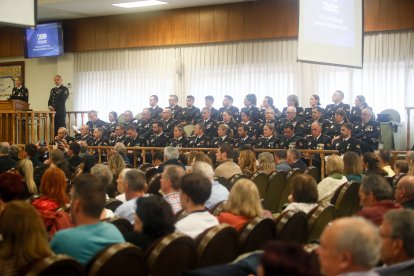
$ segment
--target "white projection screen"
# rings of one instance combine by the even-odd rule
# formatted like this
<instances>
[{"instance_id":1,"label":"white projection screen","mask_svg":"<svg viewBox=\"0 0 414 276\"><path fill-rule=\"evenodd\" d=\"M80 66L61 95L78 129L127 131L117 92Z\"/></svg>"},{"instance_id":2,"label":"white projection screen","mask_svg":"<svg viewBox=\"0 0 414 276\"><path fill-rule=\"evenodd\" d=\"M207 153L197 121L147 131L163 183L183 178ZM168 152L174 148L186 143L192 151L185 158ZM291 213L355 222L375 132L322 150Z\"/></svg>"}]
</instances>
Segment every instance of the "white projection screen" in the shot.
<instances>
[{"instance_id":1,"label":"white projection screen","mask_svg":"<svg viewBox=\"0 0 414 276\"><path fill-rule=\"evenodd\" d=\"M306 62L327 64L351 67L362 68L363 64L363 0L300 0L299 13L298 61Z\"/></svg>"},{"instance_id":2,"label":"white projection screen","mask_svg":"<svg viewBox=\"0 0 414 276\"><path fill-rule=\"evenodd\" d=\"M37 0L0 0L0 23L3 23L9 25L28 27L32 27L36 26L36 22Z\"/></svg>"}]
</instances>

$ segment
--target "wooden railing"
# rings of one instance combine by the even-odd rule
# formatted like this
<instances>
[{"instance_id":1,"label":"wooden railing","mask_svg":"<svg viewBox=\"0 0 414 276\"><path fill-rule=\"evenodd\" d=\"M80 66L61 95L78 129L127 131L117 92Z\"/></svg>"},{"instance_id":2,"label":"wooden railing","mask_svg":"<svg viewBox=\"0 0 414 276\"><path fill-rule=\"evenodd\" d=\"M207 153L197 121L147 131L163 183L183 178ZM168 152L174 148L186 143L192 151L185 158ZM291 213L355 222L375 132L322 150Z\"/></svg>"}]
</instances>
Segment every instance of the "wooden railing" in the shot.
<instances>
[{"instance_id":1,"label":"wooden railing","mask_svg":"<svg viewBox=\"0 0 414 276\"><path fill-rule=\"evenodd\" d=\"M72 126L74 125L79 127L82 125L86 124L86 123L88 120L88 111L70 111L66 112L66 125L70 136L73 136L74 132Z\"/></svg>"},{"instance_id":2,"label":"wooden railing","mask_svg":"<svg viewBox=\"0 0 414 276\"><path fill-rule=\"evenodd\" d=\"M55 112L47 111L0 111L0 141L6 141L15 144L25 144L31 142L44 141L42 140L50 141L54 139L54 120Z\"/></svg>"}]
</instances>

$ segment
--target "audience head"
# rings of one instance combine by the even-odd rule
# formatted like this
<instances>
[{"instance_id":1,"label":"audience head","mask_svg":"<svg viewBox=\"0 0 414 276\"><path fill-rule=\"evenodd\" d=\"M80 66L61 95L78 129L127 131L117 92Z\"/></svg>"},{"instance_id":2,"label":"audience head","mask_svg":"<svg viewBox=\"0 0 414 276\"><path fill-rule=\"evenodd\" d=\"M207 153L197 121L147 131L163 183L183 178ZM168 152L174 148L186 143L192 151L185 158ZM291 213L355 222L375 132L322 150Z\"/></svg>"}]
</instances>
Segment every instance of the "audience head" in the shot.
<instances>
[{"instance_id":1,"label":"audience head","mask_svg":"<svg viewBox=\"0 0 414 276\"><path fill-rule=\"evenodd\" d=\"M310 106L312 107L319 106L321 105L320 101L320 97L318 95L314 94L312 96L311 94L310 101Z\"/></svg>"},{"instance_id":2,"label":"audience head","mask_svg":"<svg viewBox=\"0 0 414 276\"><path fill-rule=\"evenodd\" d=\"M406 261L414 258L414 210L391 210L385 213L382 225L381 225L379 230L382 241L381 248L381 261L387 265L391 265Z\"/></svg>"},{"instance_id":3,"label":"audience head","mask_svg":"<svg viewBox=\"0 0 414 276\"><path fill-rule=\"evenodd\" d=\"M301 154L299 150L295 149L288 149L287 152L287 162L290 164L292 164L301 159Z\"/></svg>"},{"instance_id":4,"label":"audience head","mask_svg":"<svg viewBox=\"0 0 414 276\"><path fill-rule=\"evenodd\" d=\"M174 128L173 134L175 139L179 138L184 137L182 136L186 137L186 133L183 126L179 125L176 125Z\"/></svg>"},{"instance_id":5,"label":"audience head","mask_svg":"<svg viewBox=\"0 0 414 276\"><path fill-rule=\"evenodd\" d=\"M141 113L141 119L146 122L149 120L150 120L151 116L151 113L149 109L148 108L144 108L142 112Z\"/></svg>"},{"instance_id":6,"label":"audience head","mask_svg":"<svg viewBox=\"0 0 414 276\"><path fill-rule=\"evenodd\" d=\"M135 139L137 137L138 133L136 127L137 126L132 125L128 125L127 128L127 136L130 138Z\"/></svg>"},{"instance_id":7,"label":"audience head","mask_svg":"<svg viewBox=\"0 0 414 276\"><path fill-rule=\"evenodd\" d=\"M368 271L372 269L378 262L380 254L380 239L377 228L369 222L363 218L357 217L349 217L335 220L326 226L320 238L320 245L317 250L323 274L327 276L335 276L343 273Z\"/></svg>"},{"instance_id":8,"label":"audience head","mask_svg":"<svg viewBox=\"0 0 414 276\"><path fill-rule=\"evenodd\" d=\"M250 121L250 113L246 111L243 110L240 112L241 122L246 123Z\"/></svg>"},{"instance_id":9,"label":"audience head","mask_svg":"<svg viewBox=\"0 0 414 276\"><path fill-rule=\"evenodd\" d=\"M229 126L230 125L224 124L220 124L217 129L217 131L218 137L222 137L227 136L233 137L233 135L232 131Z\"/></svg>"},{"instance_id":10,"label":"audience head","mask_svg":"<svg viewBox=\"0 0 414 276\"><path fill-rule=\"evenodd\" d=\"M60 127L57 132L57 136L59 139L63 139L67 136L68 132L66 128L64 127Z\"/></svg>"},{"instance_id":11,"label":"audience head","mask_svg":"<svg viewBox=\"0 0 414 276\"><path fill-rule=\"evenodd\" d=\"M166 195L173 192L178 192L180 188L181 180L181 178L185 175L185 171L184 170L181 166L173 165L167 165L164 169L163 173L162 173L160 182L161 184L161 188L162 192Z\"/></svg>"},{"instance_id":12,"label":"audience head","mask_svg":"<svg viewBox=\"0 0 414 276\"><path fill-rule=\"evenodd\" d=\"M255 94L249 94L245 96L244 100L244 104L246 107L255 106L257 103L257 98Z\"/></svg>"},{"instance_id":13,"label":"audience head","mask_svg":"<svg viewBox=\"0 0 414 276\"><path fill-rule=\"evenodd\" d=\"M274 171L275 169L275 165L274 158L272 154L268 152L263 152L261 153L260 153L257 160L258 164L257 166L257 170L260 171L264 172L268 174Z\"/></svg>"},{"instance_id":14,"label":"audience head","mask_svg":"<svg viewBox=\"0 0 414 276\"><path fill-rule=\"evenodd\" d=\"M121 124L117 124L115 128L115 133L117 137L120 137L124 135L125 133L125 127Z\"/></svg>"},{"instance_id":15,"label":"audience head","mask_svg":"<svg viewBox=\"0 0 414 276\"><path fill-rule=\"evenodd\" d=\"M290 106L297 108L299 105L299 100L297 96L292 94L287 97L287 104L288 108Z\"/></svg>"},{"instance_id":16,"label":"audience head","mask_svg":"<svg viewBox=\"0 0 414 276\"><path fill-rule=\"evenodd\" d=\"M268 108L268 107L272 107L274 103L273 98L269 96L265 96L263 99L263 107Z\"/></svg>"},{"instance_id":17,"label":"audience head","mask_svg":"<svg viewBox=\"0 0 414 276\"><path fill-rule=\"evenodd\" d=\"M199 151L191 151L189 154L187 163L192 166L195 162L200 161L205 162L212 166L212 162L210 158L204 153Z\"/></svg>"},{"instance_id":18,"label":"audience head","mask_svg":"<svg viewBox=\"0 0 414 276\"><path fill-rule=\"evenodd\" d=\"M163 132L164 124L160 121L154 121L152 125L152 129L153 133L158 135L162 133Z\"/></svg>"},{"instance_id":19,"label":"audience head","mask_svg":"<svg viewBox=\"0 0 414 276\"><path fill-rule=\"evenodd\" d=\"M194 96L190 95L189 94L186 98L186 103L187 107L192 107L194 104L195 100Z\"/></svg>"},{"instance_id":20,"label":"audience head","mask_svg":"<svg viewBox=\"0 0 414 276\"><path fill-rule=\"evenodd\" d=\"M176 106L178 102L178 98L177 95L169 95L169 100L168 98L169 106L172 107Z\"/></svg>"},{"instance_id":21,"label":"audience head","mask_svg":"<svg viewBox=\"0 0 414 276\"><path fill-rule=\"evenodd\" d=\"M116 152L122 156L126 156L127 155L127 151L125 145L121 142L119 142L115 144L114 149Z\"/></svg>"},{"instance_id":22,"label":"audience head","mask_svg":"<svg viewBox=\"0 0 414 276\"><path fill-rule=\"evenodd\" d=\"M360 108L366 105L366 100L364 96L362 95L357 95L354 102L355 106L360 107Z\"/></svg>"},{"instance_id":23,"label":"audience head","mask_svg":"<svg viewBox=\"0 0 414 276\"><path fill-rule=\"evenodd\" d=\"M289 123L285 125L283 131L283 135L287 138L292 138L294 135L294 128L292 124Z\"/></svg>"},{"instance_id":24,"label":"audience head","mask_svg":"<svg viewBox=\"0 0 414 276\"><path fill-rule=\"evenodd\" d=\"M128 168L124 168L120 173L118 176L117 181L116 179L117 185L117 191L122 194L123 192L124 194L124 177L125 173L129 171L130 170L132 169Z\"/></svg>"},{"instance_id":25,"label":"audience head","mask_svg":"<svg viewBox=\"0 0 414 276\"><path fill-rule=\"evenodd\" d=\"M341 102L344 98L344 94L341 90L337 90L333 93L332 98L332 102L336 103L337 104Z\"/></svg>"},{"instance_id":26,"label":"audience head","mask_svg":"<svg viewBox=\"0 0 414 276\"><path fill-rule=\"evenodd\" d=\"M207 107L205 107L201 109L201 115L203 120L209 120L211 115L211 110Z\"/></svg>"},{"instance_id":27,"label":"audience head","mask_svg":"<svg viewBox=\"0 0 414 276\"><path fill-rule=\"evenodd\" d=\"M164 158L164 152L162 151L156 151L153 156L152 161L154 166L158 166L162 163L163 163L165 159Z\"/></svg>"},{"instance_id":28,"label":"audience head","mask_svg":"<svg viewBox=\"0 0 414 276\"><path fill-rule=\"evenodd\" d=\"M110 169L114 176L118 176L125 167L125 163L121 155L117 153L116 153L112 155L111 156L108 161L108 165Z\"/></svg>"},{"instance_id":29,"label":"audience head","mask_svg":"<svg viewBox=\"0 0 414 276\"><path fill-rule=\"evenodd\" d=\"M351 137L352 133L352 128L353 128L352 124L348 123L344 123L343 125L342 123L341 130L341 135L339 135L343 138L347 138L346 139Z\"/></svg>"},{"instance_id":30,"label":"audience head","mask_svg":"<svg viewBox=\"0 0 414 276\"><path fill-rule=\"evenodd\" d=\"M234 185L230 191L229 196L224 208L223 209L236 215L246 216L250 218L259 217L263 217L263 210L260 199L259 193L257 187L251 180L247 179L239 179Z\"/></svg>"},{"instance_id":31,"label":"audience head","mask_svg":"<svg viewBox=\"0 0 414 276\"><path fill-rule=\"evenodd\" d=\"M210 95L206 96L205 97L205 106L211 108L213 106L214 102L214 97Z\"/></svg>"},{"instance_id":32,"label":"audience head","mask_svg":"<svg viewBox=\"0 0 414 276\"><path fill-rule=\"evenodd\" d=\"M232 97L229 95L225 95L223 101L223 105L224 107L228 107L232 105L233 103L233 97Z\"/></svg>"},{"instance_id":33,"label":"audience head","mask_svg":"<svg viewBox=\"0 0 414 276\"><path fill-rule=\"evenodd\" d=\"M108 118L109 122L116 122L117 124L118 120L118 117L117 112L113 111L112 111L110 112L109 113Z\"/></svg>"},{"instance_id":34,"label":"audience head","mask_svg":"<svg viewBox=\"0 0 414 276\"><path fill-rule=\"evenodd\" d=\"M179 152L177 148L176 147L168 146L164 148L164 160L173 160L173 159L177 160L179 157Z\"/></svg>"},{"instance_id":35,"label":"audience head","mask_svg":"<svg viewBox=\"0 0 414 276\"><path fill-rule=\"evenodd\" d=\"M326 172L328 176L332 175L333 174L343 174L344 170L344 165L343 161L339 156L334 154L334 155L329 156L326 165Z\"/></svg>"},{"instance_id":36,"label":"audience head","mask_svg":"<svg viewBox=\"0 0 414 276\"><path fill-rule=\"evenodd\" d=\"M343 156L344 171L344 175L361 175L363 170L360 157L356 152L352 151L347 151Z\"/></svg>"},{"instance_id":37,"label":"audience head","mask_svg":"<svg viewBox=\"0 0 414 276\"><path fill-rule=\"evenodd\" d=\"M151 95L149 99L149 103L151 107L155 107L158 103L158 96L156 95Z\"/></svg>"},{"instance_id":38,"label":"audience head","mask_svg":"<svg viewBox=\"0 0 414 276\"><path fill-rule=\"evenodd\" d=\"M393 159L390 151L389 150L381 149L379 152L378 156L383 166L390 165L391 165Z\"/></svg>"},{"instance_id":39,"label":"audience head","mask_svg":"<svg viewBox=\"0 0 414 276\"><path fill-rule=\"evenodd\" d=\"M409 170L409 167L407 162L405 161L407 160L396 160L394 163L394 171L396 175L397 175L401 173L407 174Z\"/></svg>"},{"instance_id":40,"label":"audience head","mask_svg":"<svg viewBox=\"0 0 414 276\"><path fill-rule=\"evenodd\" d=\"M348 123L348 120L347 115L345 110L341 108L340 108L336 110L335 115L335 122L337 123L341 123L343 122ZM351 129L352 131L352 128Z\"/></svg>"},{"instance_id":41,"label":"audience head","mask_svg":"<svg viewBox=\"0 0 414 276\"><path fill-rule=\"evenodd\" d=\"M217 161L232 160L234 156L234 153L233 148L230 144L226 143L223 143L217 150L216 155Z\"/></svg>"},{"instance_id":42,"label":"audience head","mask_svg":"<svg viewBox=\"0 0 414 276\"><path fill-rule=\"evenodd\" d=\"M90 134L90 127L87 125L82 125L80 131L81 132L81 136L84 136Z\"/></svg>"},{"instance_id":43,"label":"audience head","mask_svg":"<svg viewBox=\"0 0 414 276\"><path fill-rule=\"evenodd\" d=\"M128 110L126 110L123 115L124 121L124 122L128 123L134 120L134 117L132 111Z\"/></svg>"},{"instance_id":44,"label":"audience head","mask_svg":"<svg viewBox=\"0 0 414 276\"><path fill-rule=\"evenodd\" d=\"M86 155L87 153L88 148L88 144L84 141L79 141L80 149L80 154L82 154Z\"/></svg>"},{"instance_id":45,"label":"audience head","mask_svg":"<svg viewBox=\"0 0 414 276\"><path fill-rule=\"evenodd\" d=\"M107 186L111 185L111 184L113 180L113 174L109 167L109 166L102 164L95 164L91 169L91 174L96 176L100 181L101 183L107 187Z\"/></svg>"},{"instance_id":46,"label":"audience head","mask_svg":"<svg viewBox=\"0 0 414 276\"><path fill-rule=\"evenodd\" d=\"M66 194L67 184L65 175L63 171L56 167L52 167L47 169L43 175L41 179L41 183L40 188L42 196L43 197L55 200L60 207L64 207L68 202L69 204L69 199Z\"/></svg>"},{"instance_id":47,"label":"audience head","mask_svg":"<svg viewBox=\"0 0 414 276\"><path fill-rule=\"evenodd\" d=\"M126 171L124 175L123 176L123 185L125 196L127 200L130 200L137 197L139 195L143 195L145 192L146 186L146 182L145 173L140 170L136 169L131 169L127 171Z\"/></svg>"},{"instance_id":48,"label":"audience head","mask_svg":"<svg viewBox=\"0 0 414 276\"><path fill-rule=\"evenodd\" d=\"M80 152L81 147L79 143L74 142L69 145L69 152L70 150L69 154L71 155L78 156Z\"/></svg>"},{"instance_id":49,"label":"audience head","mask_svg":"<svg viewBox=\"0 0 414 276\"><path fill-rule=\"evenodd\" d=\"M200 161L196 161L192 166L192 172L198 174L202 175L207 178L212 182L214 181L214 171L211 165L205 162Z\"/></svg>"},{"instance_id":50,"label":"audience head","mask_svg":"<svg viewBox=\"0 0 414 276\"><path fill-rule=\"evenodd\" d=\"M204 127L202 123L196 123L194 128L193 132L195 136L200 136L204 135Z\"/></svg>"},{"instance_id":51,"label":"audience head","mask_svg":"<svg viewBox=\"0 0 414 276\"><path fill-rule=\"evenodd\" d=\"M91 173L90 172L93 166L95 166L96 162L96 160L95 156L85 156L82 163L83 165L82 173L85 174Z\"/></svg>"},{"instance_id":52,"label":"audience head","mask_svg":"<svg viewBox=\"0 0 414 276\"><path fill-rule=\"evenodd\" d=\"M274 156L276 164L280 163L281 161L285 161L287 158L287 150L279 150L274 152Z\"/></svg>"},{"instance_id":53,"label":"audience head","mask_svg":"<svg viewBox=\"0 0 414 276\"><path fill-rule=\"evenodd\" d=\"M59 149L53 149L53 150L49 152L49 157L51 164L55 164L60 161L62 161L64 160L64 156L63 152Z\"/></svg>"},{"instance_id":54,"label":"audience head","mask_svg":"<svg viewBox=\"0 0 414 276\"><path fill-rule=\"evenodd\" d=\"M414 200L414 176L405 176L400 179L396 185L395 189L395 193L394 195L396 202L403 204L409 201Z\"/></svg>"},{"instance_id":55,"label":"audience head","mask_svg":"<svg viewBox=\"0 0 414 276\"><path fill-rule=\"evenodd\" d=\"M98 112L96 110L92 110L88 112L88 117L90 121L95 122L97 119L98 121Z\"/></svg>"},{"instance_id":56,"label":"audience head","mask_svg":"<svg viewBox=\"0 0 414 276\"><path fill-rule=\"evenodd\" d=\"M311 124L311 133L314 138L316 138L320 136L322 132L322 126L317 122L315 122Z\"/></svg>"},{"instance_id":57,"label":"audience head","mask_svg":"<svg viewBox=\"0 0 414 276\"><path fill-rule=\"evenodd\" d=\"M156 238L161 237L174 232L175 228L174 224L175 222L174 216L171 208L169 204L163 199L159 197L153 196L147 197L141 197L137 199L136 204L135 216L134 231L148 235Z\"/></svg>"},{"instance_id":58,"label":"audience head","mask_svg":"<svg viewBox=\"0 0 414 276\"><path fill-rule=\"evenodd\" d=\"M366 175L362 180L359 192L360 203L363 207L367 207L371 206L380 201L387 200L392 200L393 198L392 188L391 187L385 178L379 175L375 174Z\"/></svg>"},{"instance_id":59,"label":"audience head","mask_svg":"<svg viewBox=\"0 0 414 276\"><path fill-rule=\"evenodd\" d=\"M5 203L20 198L21 195L23 191L24 187L23 179L17 174L6 172L4 173L0 173L0 211L1 213L2 206Z\"/></svg>"},{"instance_id":60,"label":"audience head","mask_svg":"<svg viewBox=\"0 0 414 276\"><path fill-rule=\"evenodd\" d=\"M53 254L49 246L48 236L44 225L36 209L31 205L23 201L11 201L5 205L4 209L0 214L0 233L2 237L2 241L0 245L0 260L12 260L13 266L17 271L24 269L42 259Z\"/></svg>"},{"instance_id":61,"label":"audience head","mask_svg":"<svg viewBox=\"0 0 414 276\"><path fill-rule=\"evenodd\" d=\"M228 110L224 111L223 111L222 115L223 119L224 122L228 122L232 120L233 116L232 112Z\"/></svg>"},{"instance_id":62,"label":"audience head","mask_svg":"<svg viewBox=\"0 0 414 276\"><path fill-rule=\"evenodd\" d=\"M363 166L364 166L366 170L366 174L377 174L382 175L384 176L389 174L380 167L380 161L378 157L374 153L370 152L367 152L363 154Z\"/></svg>"},{"instance_id":63,"label":"audience head","mask_svg":"<svg viewBox=\"0 0 414 276\"><path fill-rule=\"evenodd\" d=\"M296 114L297 111L295 106L288 106L286 110L286 118L289 120L291 120L295 118Z\"/></svg>"},{"instance_id":64,"label":"audience head","mask_svg":"<svg viewBox=\"0 0 414 276\"><path fill-rule=\"evenodd\" d=\"M205 202L207 201L211 194L212 184L210 180L203 175L199 173L191 173L183 176L181 181L180 194L180 201L183 209L187 210L191 210L191 208L204 206Z\"/></svg>"},{"instance_id":65,"label":"audience head","mask_svg":"<svg viewBox=\"0 0 414 276\"><path fill-rule=\"evenodd\" d=\"M30 143L25 145L25 149L24 147L26 153L29 158L36 157L37 153L37 148L35 144Z\"/></svg>"},{"instance_id":66,"label":"audience head","mask_svg":"<svg viewBox=\"0 0 414 276\"><path fill-rule=\"evenodd\" d=\"M247 125L243 124L239 124L238 129L238 136L242 138L246 138L248 135L249 131L249 127Z\"/></svg>"},{"instance_id":67,"label":"audience head","mask_svg":"<svg viewBox=\"0 0 414 276\"><path fill-rule=\"evenodd\" d=\"M162 112L162 120L167 121L172 118L172 109L170 108L164 108Z\"/></svg>"},{"instance_id":68,"label":"audience head","mask_svg":"<svg viewBox=\"0 0 414 276\"><path fill-rule=\"evenodd\" d=\"M105 205L106 199L106 193L105 186L100 182L96 176L89 174L84 174L77 177L74 182L74 192L72 197L72 201L70 211L73 222L77 225L81 225L85 223L85 221L99 221L100 217Z\"/></svg>"},{"instance_id":69,"label":"audience head","mask_svg":"<svg viewBox=\"0 0 414 276\"><path fill-rule=\"evenodd\" d=\"M290 182L291 187L292 191L291 193L293 202L304 203L318 203L318 193L317 184L314 178L309 175L305 174L298 174L293 177Z\"/></svg>"},{"instance_id":70,"label":"audience head","mask_svg":"<svg viewBox=\"0 0 414 276\"><path fill-rule=\"evenodd\" d=\"M29 193L33 195L38 193L36 184L34 180L34 170L32 161L29 159L23 159L19 161L18 162L16 166L16 170L18 170L24 178L25 183L28 189Z\"/></svg>"},{"instance_id":71,"label":"audience head","mask_svg":"<svg viewBox=\"0 0 414 276\"><path fill-rule=\"evenodd\" d=\"M274 135L275 133L274 124L265 124L263 128L263 136L267 138L268 138Z\"/></svg>"},{"instance_id":72,"label":"audience head","mask_svg":"<svg viewBox=\"0 0 414 276\"><path fill-rule=\"evenodd\" d=\"M364 123L366 123L372 119L374 115L373 114L372 110L371 109L367 107L368 108L363 108L361 112L361 121Z\"/></svg>"},{"instance_id":73,"label":"audience head","mask_svg":"<svg viewBox=\"0 0 414 276\"><path fill-rule=\"evenodd\" d=\"M240 153L238 161L238 164L242 171L246 170L250 172L250 173L254 173L257 171L256 164L256 160L255 153L251 150L241 150Z\"/></svg>"},{"instance_id":74,"label":"audience head","mask_svg":"<svg viewBox=\"0 0 414 276\"><path fill-rule=\"evenodd\" d=\"M275 111L272 107L268 107L267 109L266 107L265 114L265 118L268 122L269 121L275 120Z\"/></svg>"},{"instance_id":75,"label":"audience head","mask_svg":"<svg viewBox=\"0 0 414 276\"><path fill-rule=\"evenodd\" d=\"M11 145L9 148L9 157L13 159L17 160L19 159L18 154L19 156L19 151L20 151L18 147L15 145Z\"/></svg>"}]
</instances>

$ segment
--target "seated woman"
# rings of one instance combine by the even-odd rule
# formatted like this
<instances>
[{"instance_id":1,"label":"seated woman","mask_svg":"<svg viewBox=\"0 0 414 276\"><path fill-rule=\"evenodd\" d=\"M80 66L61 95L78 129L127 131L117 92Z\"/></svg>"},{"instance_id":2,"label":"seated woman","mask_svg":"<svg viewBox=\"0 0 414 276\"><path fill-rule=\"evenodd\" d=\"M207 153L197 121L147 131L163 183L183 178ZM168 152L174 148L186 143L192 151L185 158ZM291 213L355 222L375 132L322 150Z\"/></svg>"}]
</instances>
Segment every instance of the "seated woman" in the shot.
<instances>
[{"instance_id":1,"label":"seated woman","mask_svg":"<svg viewBox=\"0 0 414 276\"><path fill-rule=\"evenodd\" d=\"M362 95L357 95L354 102L354 105L351 110L350 115L350 122L354 124L361 122L361 113L364 108L370 108L366 102L366 100L364 96Z\"/></svg>"},{"instance_id":2,"label":"seated woman","mask_svg":"<svg viewBox=\"0 0 414 276\"><path fill-rule=\"evenodd\" d=\"M177 125L174 127L173 134L173 138L169 143L170 146L177 147L187 147L188 141L188 140L185 130L184 132L184 127L181 125Z\"/></svg>"},{"instance_id":3,"label":"seated woman","mask_svg":"<svg viewBox=\"0 0 414 276\"><path fill-rule=\"evenodd\" d=\"M116 182L123 169L125 169L125 163L121 155L117 153L111 155L108 161L108 165L113 175L113 178L112 183L108 188L107 193L110 198L114 198L118 195L117 188L117 182Z\"/></svg>"},{"instance_id":4,"label":"seated woman","mask_svg":"<svg viewBox=\"0 0 414 276\"><path fill-rule=\"evenodd\" d=\"M332 122L332 123L327 131L327 136L329 136L331 138L342 135L341 134L341 127L344 123L348 123L349 122L345 111L341 108L339 108L335 113L334 122Z\"/></svg>"},{"instance_id":5,"label":"seated woman","mask_svg":"<svg viewBox=\"0 0 414 276\"><path fill-rule=\"evenodd\" d=\"M257 161L258 161L257 170L258 171L265 172L263 173L269 174L275 171L275 163L274 158L272 154L268 152L263 152L259 154Z\"/></svg>"},{"instance_id":6,"label":"seated woman","mask_svg":"<svg viewBox=\"0 0 414 276\"><path fill-rule=\"evenodd\" d=\"M26 199L33 195L36 195L38 192L36 184L34 178L34 171L32 161L29 159L23 159L18 162L16 166L16 170L23 176L25 184L24 187L23 193L21 197L22 199Z\"/></svg>"},{"instance_id":7,"label":"seated woman","mask_svg":"<svg viewBox=\"0 0 414 276\"><path fill-rule=\"evenodd\" d=\"M153 242L162 237L175 231L174 221L175 221L171 207L164 199L154 196L147 197L141 197L137 199L135 215L134 231L126 234L125 236L125 240L138 246L145 251Z\"/></svg>"},{"instance_id":8,"label":"seated woman","mask_svg":"<svg viewBox=\"0 0 414 276\"><path fill-rule=\"evenodd\" d=\"M274 124L265 124L263 128L263 136L260 137L256 145L256 148L263 148L272 149L279 148L279 138L275 136L276 134L275 128Z\"/></svg>"},{"instance_id":9,"label":"seated woman","mask_svg":"<svg viewBox=\"0 0 414 276\"><path fill-rule=\"evenodd\" d=\"M11 201L5 205L4 209L0 215L0 232L2 236L2 241L0 244L0 275L26 275L33 265L40 260L53 254L49 246L48 237L43 224L36 210L29 204L23 201Z\"/></svg>"},{"instance_id":10,"label":"seated woman","mask_svg":"<svg viewBox=\"0 0 414 276\"><path fill-rule=\"evenodd\" d=\"M287 106L283 108L282 115L282 117L286 117L286 116L287 107L290 107L289 106L293 106L296 108L297 116L298 118L302 118L304 114L304 110L303 108L299 106L299 100L297 96L295 95L289 95L287 98Z\"/></svg>"},{"instance_id":11,"label":"seated woman","mask_svg":"<svg viewBox=\"0 0 414 276\"><path fill-rule=\"evenodd\" d=\"M311 96L309 100L310 106L310 107L305 108L304 113L304 119L307 121L311 121L312 119L312 108L320 107L321 105L320 101L320 97L318 95L314 94L312 95ZM322 107L322 113L324 113L324 109Z\"/></svg>"},{"instance_id":12,"label":"seated woman","mask_svg":"<svg viewBox=\"0 0 414 276\"><path fill-rule=\"evenodd\" d=\"M233 132L233 130L226 124L220 124L217 129L217 137L213 138L211 142L211 147L213 148L217 148L221 146L222 144L226 143L231 145L232 146L234 145Z\"/></svg>"},{"instance_id":13,"label":"seated woman","mask_svg":"<svg viewBox=\"0 0 414 276\"><path fill-rule=\"evenodd\" d=\"M247 175L249 178L257 171L255 153L251 150L242 150L239 155L238 164L243 174Z\"/></svg>"},{"instance_id":14,"label":"seated woman","mask_svg":"<svg viewBox=\"0 0 414 276\"><path fill-rule=\"evenodd\" d=\"M292 191L289 197L290 202L283 211L294 210L302 211L308 213L317 206L318 198L318 193L317 184L314 178L309 175L305 174L298 174L292 178L291 182L291 187Z\"/></svg>"},{"instance_id":15,"label":"seated woman","mask_svg":"<svg viewBox=\"0 0 414 276\"><path fill-rule=\"evenodd\" d=\"M220 223L226 223L234 227L239 231L246 224L252 219L256 217L264 217L264 211L261 205L261 203L258 190L255 184L251 180L247 179L239 179L234 185L230 192L229 197L223 208L223 212L220 213L217 217Z\"/></svg>"},{"instance_id":16,"label":"seated woman","mask_svg":"<svg viewBox=\"0 0 414 276\"><path fill-rule=\"evenodd\" d=\"M374 153L370 152L363 153L363 157L362 162L365 173L365 175L376 174L383 176L388 176L387 172L381 168L380 163L380 159Z\"/></svg>"},{"instance_id":17,"label":"seated woman","mask_svg":"<svg viewBox=\"0 0 414 276\"><path fill-rule=\"evenodd\" d=\"M344 174L348 181L352 181L361 182L362 178L362 172L363 170L360 156L355 152L353 151L347 151L343 156L344 170Z\"/></svg>"},{"instance_id":18,"label":"seated woman","mask_svg":"<svg viewBox=\"0 0 414 276\"><path fill-rule=\"evenodd\" d=\"M231 111L227 110L229 111L223 111L222 115L223 119L223 121L222 122L218 122L218 124L222 124L221 123L228 125L229 127L233 132L234 136L238 135L237 134L238 123L235 121L231 112Z\"/></svg>"},{"instance_id":19,"label":"seated woman","mask_svg":"<svg viewBox=\"0 0 414 276\"><path fill-rule=\"evenodd\" d=\"M343 175L343 171L344 165L342 159L337 155L331 155L328 159L326 166L326 170L327 176L318 184L319 204L328 204L335 192L338 187L347 182L347 178Z\"/></svg>"}]
</instances>

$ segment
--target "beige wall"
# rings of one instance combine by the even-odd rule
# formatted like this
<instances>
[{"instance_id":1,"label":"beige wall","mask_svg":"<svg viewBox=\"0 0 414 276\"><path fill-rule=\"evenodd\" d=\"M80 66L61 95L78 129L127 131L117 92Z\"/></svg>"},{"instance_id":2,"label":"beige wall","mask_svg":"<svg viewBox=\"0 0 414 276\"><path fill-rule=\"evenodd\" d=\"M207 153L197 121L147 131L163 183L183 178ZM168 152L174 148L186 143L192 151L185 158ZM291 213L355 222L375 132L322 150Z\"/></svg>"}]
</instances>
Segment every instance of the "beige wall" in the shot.
<instances>
[{"instance_id":1,"label":"beige wall","mask_svg":"<svg viewBox=\"0 0 414 276\"><path fill-rule=\"evenodd\" d=\"M70 53L60 57L45 58L25 59L23 57L5 58L0 59L0 63L6 62L21 61L25 61L25 84L29 91L29 98L30 108L37 111L47 111L47 103L51 89L54 85L53 81L53 77L56 73L62 75L64 85L71 83L73 87L73 78L74 72L73 61L74 59L73 54ZM71 93L66 105L68 111L72 111L74 101L73 88L70 88L69 89Z\"/></svg>"}]
</instances>

